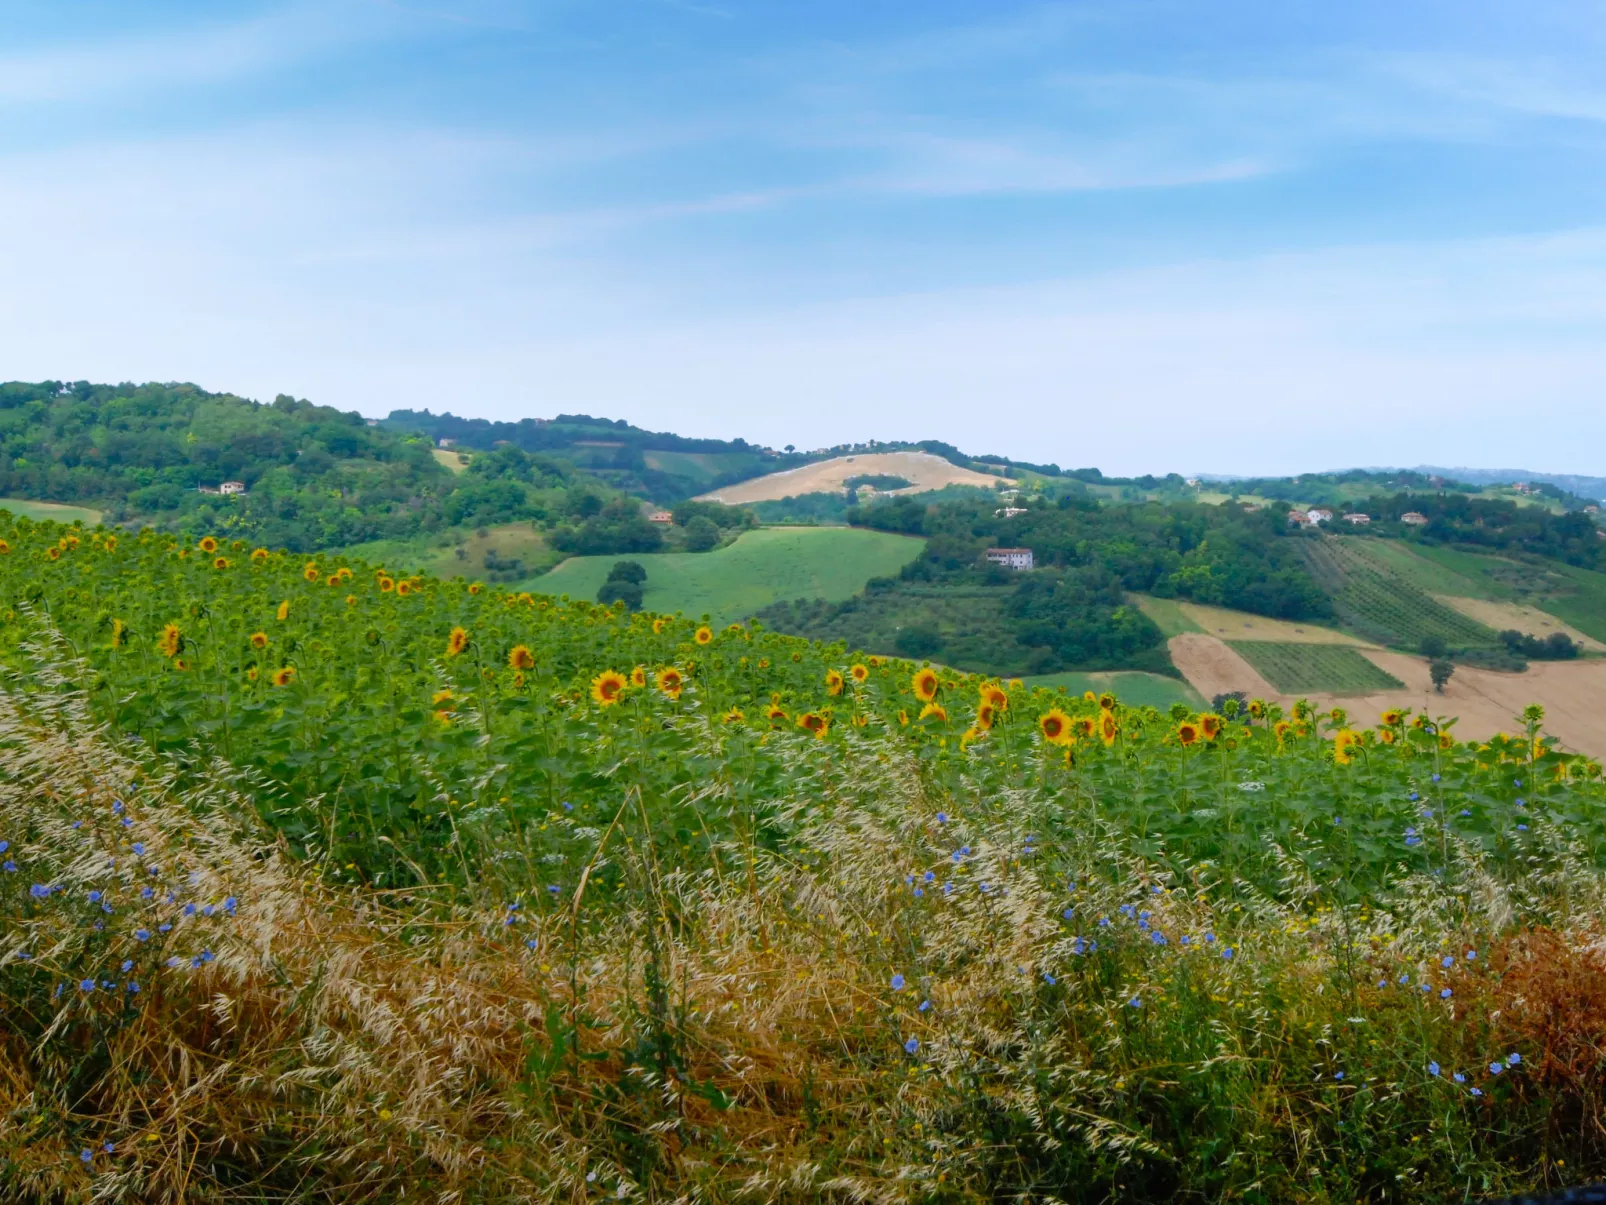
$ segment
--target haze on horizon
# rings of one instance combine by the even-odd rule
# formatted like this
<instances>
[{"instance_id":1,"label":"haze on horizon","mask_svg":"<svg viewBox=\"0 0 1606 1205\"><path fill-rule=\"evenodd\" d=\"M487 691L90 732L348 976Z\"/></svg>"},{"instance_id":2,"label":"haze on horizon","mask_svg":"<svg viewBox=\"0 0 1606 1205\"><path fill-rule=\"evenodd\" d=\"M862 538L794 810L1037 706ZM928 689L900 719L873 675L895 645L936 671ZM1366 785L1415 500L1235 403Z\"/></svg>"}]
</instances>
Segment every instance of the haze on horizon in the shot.
<instances>
[{"instance_id":1,"label":"haze on horizon","mask_svg":"<svg viewBox=\"0 0 1606 1205\"><path fill-rule=\"evenodd\" d=\"M1097 2L754 3L708 0L195 3L190 0L18 1L0 15L0 379L184 380L267 399L280 391L376 416L403 406L502 419L582 411L683 433L810 447L868 439L945 439L969 450L1120 472L1290 473L1359 464L1505 466L1606 476L1606 84L1606 5L1597 2L1358 4Z\"/></svg>"}]
</instances>

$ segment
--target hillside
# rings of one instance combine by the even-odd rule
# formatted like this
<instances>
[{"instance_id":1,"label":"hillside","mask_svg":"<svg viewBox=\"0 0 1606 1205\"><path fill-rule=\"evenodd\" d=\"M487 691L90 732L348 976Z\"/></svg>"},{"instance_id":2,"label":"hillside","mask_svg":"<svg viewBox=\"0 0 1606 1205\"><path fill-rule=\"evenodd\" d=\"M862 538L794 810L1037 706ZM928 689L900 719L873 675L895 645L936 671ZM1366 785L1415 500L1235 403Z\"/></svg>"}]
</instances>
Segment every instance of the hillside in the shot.
<instances>
[{"instance_id":1,"label":"hillside","mask_svg":"<svg viewBox=\"0 0 1606 1205\"><path fill-rule=\"evenodd\" d=\"M837 457L783 470L721 488L702 497L735 506L800 497L818 493L842 493L849 483L864 480L881 495L902 496L959 485L990 489L1000 485L1015 485L1013 480L960 467L943 458L925 452L897 451Z\"/></svg>"},{"instance_id":2,"label":"hillside","mask_svg":"<svg viewBox=\"0 0 1606 1205\"><path fill-rule=\"evenodd\" d=\"M1580 986L1599 982L1606 801L1598 763L1558 751L1534 709L1510 721L1512 736L1467 742L1440 716L1393 715L1376 727L1263 700L1205 715L1180 698L1165 711L855 654L744 625L731 628L382 571L360 561L0 518L0 662L0 934L1 1183L21 1201L252 1196L263 1200L519 1199L561 1184L565 1196L737 1202L767 1183L779 1199L833 1197L846 1185L884 1200L1307 1198L1439 1203L1475 1184L1492 1194L1606 1173L1596 1073L1606 1014Z\"/></svg>"}]
</instances>

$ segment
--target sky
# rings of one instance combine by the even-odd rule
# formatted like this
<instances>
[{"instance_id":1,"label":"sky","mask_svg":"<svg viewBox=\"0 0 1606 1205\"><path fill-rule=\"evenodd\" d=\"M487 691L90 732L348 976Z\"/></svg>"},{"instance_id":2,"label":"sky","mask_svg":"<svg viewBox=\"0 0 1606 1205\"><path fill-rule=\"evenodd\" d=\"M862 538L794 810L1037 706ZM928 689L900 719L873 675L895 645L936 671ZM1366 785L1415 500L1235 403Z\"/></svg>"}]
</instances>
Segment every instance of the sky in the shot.
<instances>
[{"instance_id":1,"label":"sky","mask_svg":"<svg viewBox=\"0 0 1606 1205\"><path fill-rule=\"evenodd\" d=\"M318 3L0 0L0 380L184 381L266 400L282 392L374 416L407 406L504 420L584 411L673 432L810 448L871 439L943 439L972 452L1116 472L1294 473L1364 464L1503 466L1606 475L1606 13L1606 0L1150 2L608 0L324 0Z\"/></svg>"}]
</instances>

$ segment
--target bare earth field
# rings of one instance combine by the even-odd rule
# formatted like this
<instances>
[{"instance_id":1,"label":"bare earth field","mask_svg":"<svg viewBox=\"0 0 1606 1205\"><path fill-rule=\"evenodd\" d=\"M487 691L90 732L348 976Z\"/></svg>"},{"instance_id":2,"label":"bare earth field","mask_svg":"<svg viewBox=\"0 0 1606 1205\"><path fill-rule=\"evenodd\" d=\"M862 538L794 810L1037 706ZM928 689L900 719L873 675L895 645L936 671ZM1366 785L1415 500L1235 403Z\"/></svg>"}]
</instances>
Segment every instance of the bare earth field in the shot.
<instances>
[{"instance_id":1,"label":"bare earth field","mask_svg":"<svg viewBox=\"0 0 1606 1205\"><path fill-rule=\"evenodd\" d=\"M1459 666L1442 696L1432 691L1424 658L1366 647L1362 654L1408 685L1406 689L1361 696L1307 695L1318 708L1345 707L1356 724L1372 725L1387 708L1409 708L1432 715L1459 718L1454 732L1463 739L1485 739L1499 732L1514 732L1521 726L1516 716L1531 702L1546 707L1545 728L1571 750L1606 756L1606 659L1563 662L1533 662L1525 674L1509 674ZM1168 641L1173 662L1205 699L1234 690L1289 706L1293 697L1280 695L1239 655L1213 634L1184 632Z\"/></svg>"},{"instance_id":2,"label":"bare earth field","mask_svg":"<svg viewBox=\"0 0 1606 1205\"><path fill-rule=\"evenodd\" d=\"M953 485L968 485L991 488L1000 478L960 468L937 456L921 452L889 452L840 457L756 478L701 495L699 499L737 505L782 499L806 494L839 491L850 477L882 475L900 477L913 483L907 488L886 492L896 494L911 494Z\"/></svg>"},{"instance_id":3,"label":"bare earth field","mask_svg":"<svg viewBox=\"0 0 1606 1205\"><path fill-rule=\"evenodd\" d=\"M1435 594L1437 600L1484 624L1497 632L1512 629L1541 638L1558 631L1565 633L1584 648L1596 652L1606 651L1606 645L1586 635L1557 618L1531 607L1518 604Z\"/></svg>"}]
</instances>

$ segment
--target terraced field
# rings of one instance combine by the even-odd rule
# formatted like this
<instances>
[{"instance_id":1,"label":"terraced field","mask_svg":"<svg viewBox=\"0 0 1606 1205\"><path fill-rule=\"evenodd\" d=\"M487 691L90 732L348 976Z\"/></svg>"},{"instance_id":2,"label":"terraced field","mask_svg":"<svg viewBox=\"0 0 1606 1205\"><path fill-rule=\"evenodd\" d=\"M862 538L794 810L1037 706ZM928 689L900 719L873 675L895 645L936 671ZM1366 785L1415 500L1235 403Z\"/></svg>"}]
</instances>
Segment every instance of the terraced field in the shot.
<instances>
[{"instance_id":1,"label":"terraced field","mask_svg":"<svg viewBox=\"0 0 1606 1205\"><path fill-rule=\"evenodd\" d=\"M1300 547L1314 576L1333 596L1336 611L1345 625L1363 635L1394 648L1416 649L1425 637L1437 636L1453 647L1494 647L1500 642L1495 631L1433 598L1385 558L1368 547L1369 542L1354 538L1337 537L1302 541Z\"/></svg>"},{"instance_id":2,"label":"terraced field","mask_svg":"<svg viewBox=\"0 0 1606 1205\"><path fill-rule=\"evenodd\" d=\"M1230 647L1238 653L1278 691L1287 694L1319 693L1341 695L1362 695L1404 687L1399 679L1379 668L1353 647L1337 644L1304 642L1230 641Z\"/></svg>"}]
</instances>

